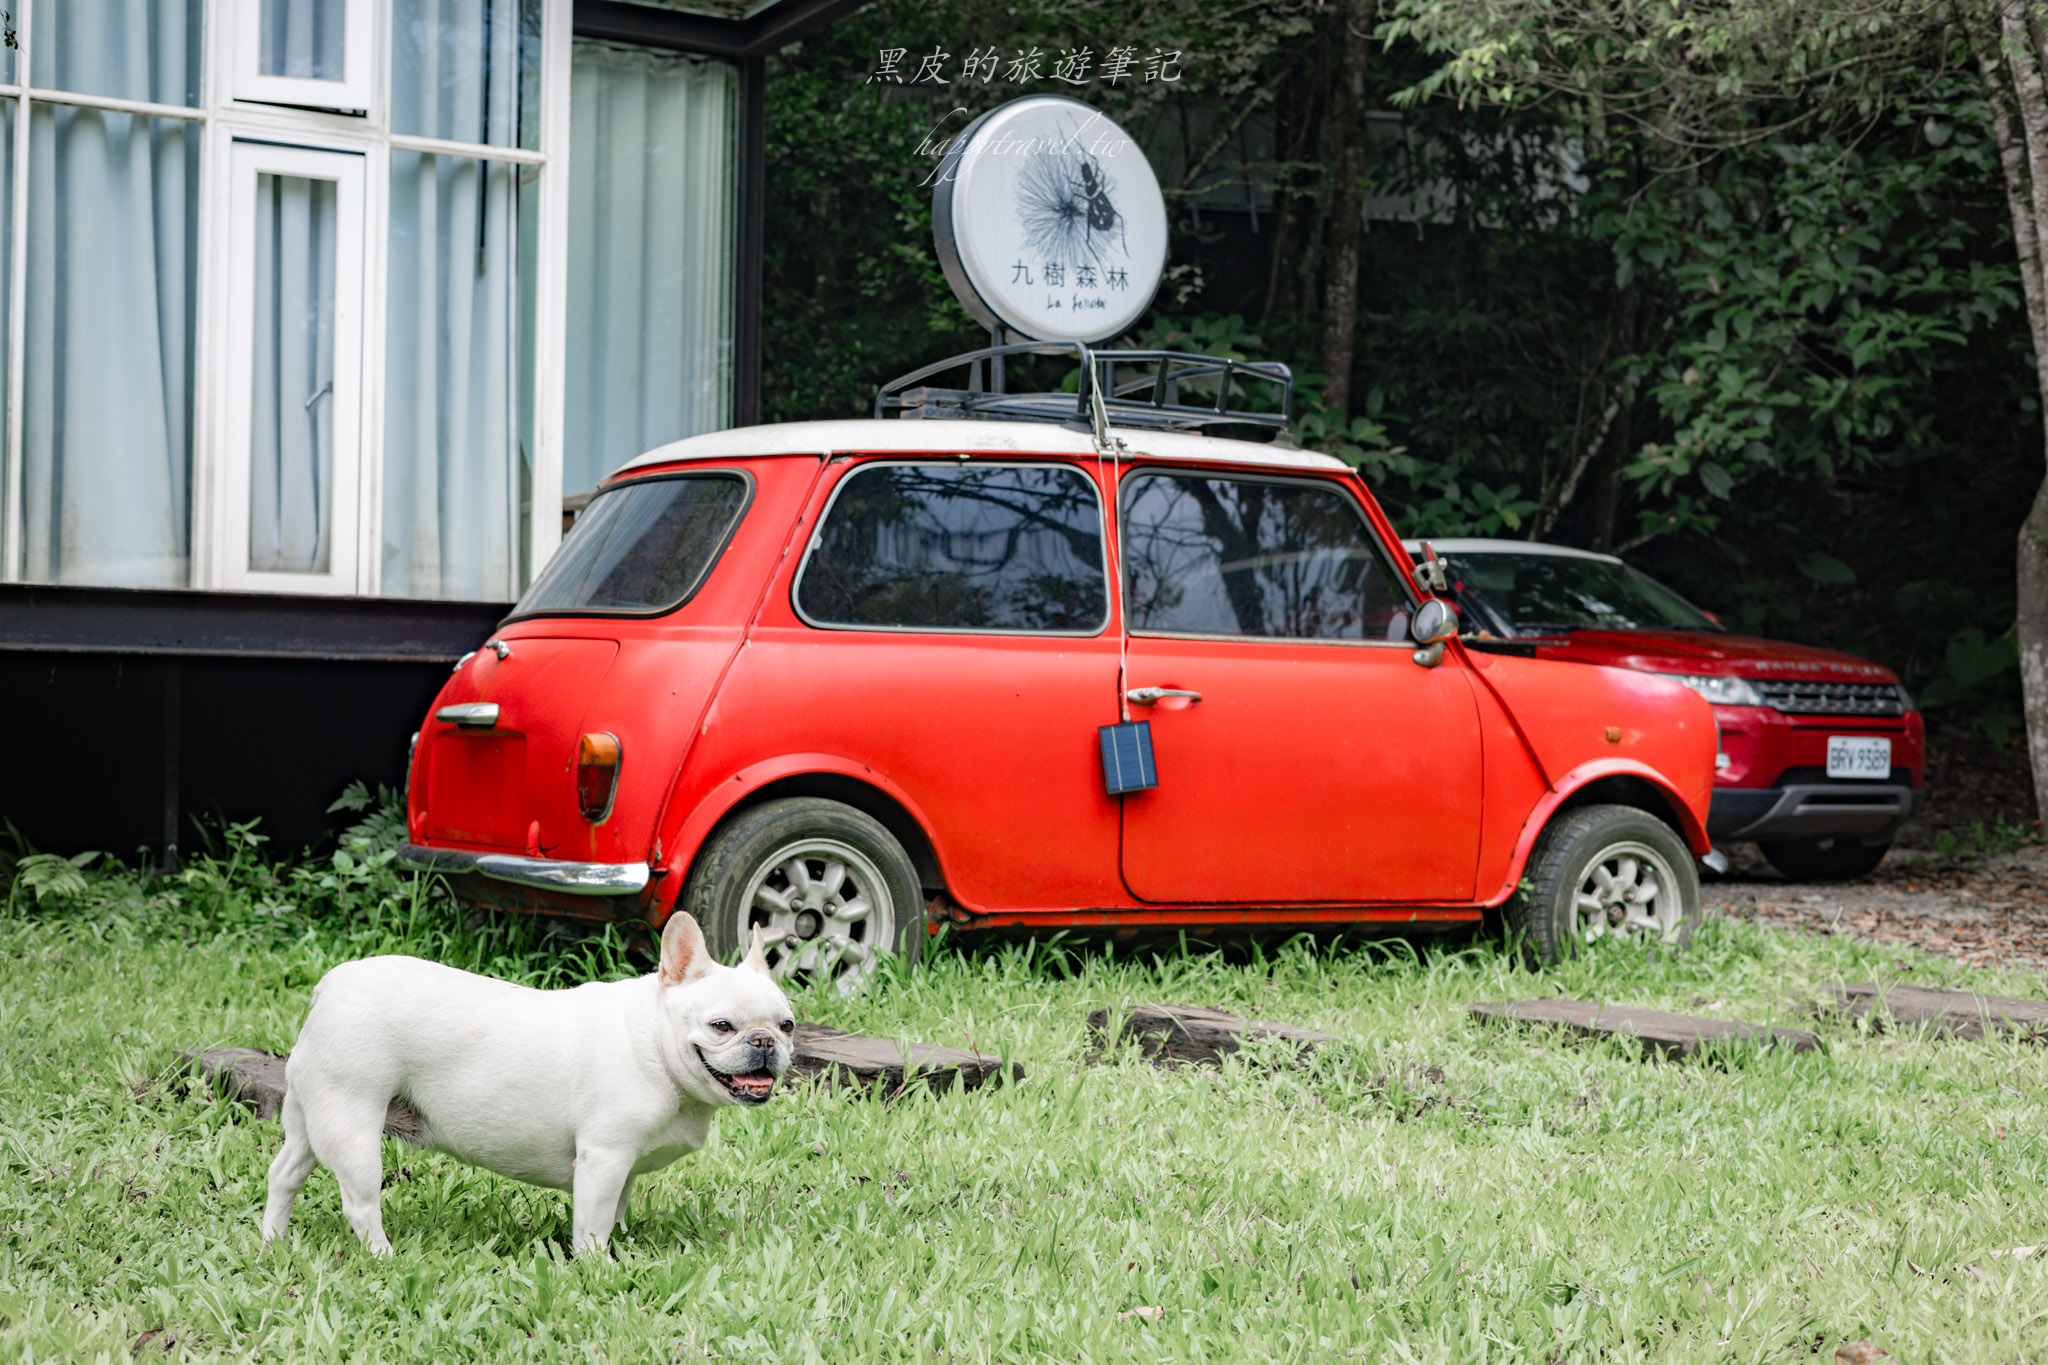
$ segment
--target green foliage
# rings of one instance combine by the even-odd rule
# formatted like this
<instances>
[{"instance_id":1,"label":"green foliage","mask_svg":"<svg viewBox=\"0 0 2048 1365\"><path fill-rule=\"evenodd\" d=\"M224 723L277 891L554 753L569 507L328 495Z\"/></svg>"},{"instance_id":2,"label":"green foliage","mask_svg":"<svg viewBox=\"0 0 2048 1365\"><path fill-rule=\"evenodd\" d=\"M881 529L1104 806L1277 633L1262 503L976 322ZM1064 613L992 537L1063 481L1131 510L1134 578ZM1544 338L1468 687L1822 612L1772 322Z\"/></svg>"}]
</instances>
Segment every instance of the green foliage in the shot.
<instances>
[{"instance_id":1,"label":"green foliage","mask_svg":"<svg viewBox=\"0 0 2048 1365\"><path fill-rule=\"evenodd\" d=\"M2023 717L2009 699L2018 660L2015 627L1989 639L1977 627L1967 627L1950 638L1944 651L1942 671L1922 686L1917 698L1924 711L1963 710L1971 713L1971 728L1994 745L2004 746L2023 726Z\"/></svg>"},{"instance_id":2,"label":"green foliage","mask_svg":"<svg viewBox=\"0 0 2048 1365\"><path fill-rule=\"evenodd\" d=\"M31 893L38 908L48 901L61 901L85 895L90 886L83 870L101 855L89 851L67 858L52 854L29 854L18 859L13 865L10 901L17 889Z\"/></svg>"},{"instance_id":3,"label":"green foliage","mask_svg":"<svg viewBox=\"0 0 2048 1365\"><path fill-rule=\"evenodd\" d=\"M1623 284L1639 270L1659 271L1677 312L1667 345L1637 361L1656 378L1649 389L1670 434L1644 446L1624 474L1637 484L1642 530L1711 529L1737 487L1761 475L1822 480L1935 442L1934 405L1928 400L1942 368L1969 334L2019 307L2016 268L1970 254L1972 227L1947 211L1961 187L1998 183L1987 107L1967 82L1951 77L1891 111L1886 133L1770 140L1741 155L1728 155L1697 180L1664 179L1639 195L1617 185L1594 212L1594 235L1611 240ZM1703 495L1681 504L1671 495L1693 486Z\"/></svg>"},{"instance_id":4,"label":"green foliage","mask_svg":"<svg viewBox=\"0 0 2048 1365\"><path fill-rule=\"evenodd\" d=\"M1400 107L1401 127L1375 122L1349 410L1328 409L1321 369L1332 5L1271 0L1221 11L1210 5L882 0L772 60L767 412L775 418L863 414L881 380L984 341L944 286L931 253L925 136L1035 87L999 82L942 88L866 84L877 47L1059 51L1133 41L1189 53L1184 82L1080 90L1131 126L1167 172L1172 279L1128 342L1288 361L1298 376L1293 439L1361 469L1404 535L1521 535L1626 552L1744 630L1857 649L1900 669L1917 689L1944 676L1948 643L1963 628L1995 639L2012 620L2011 535L2039 480L2038 400L1985 105L1931 5L1739 3L1698 14L1664 5L1560 8L1540 0L1401 0L1379 11L1388 22L1365 76L1371 108ZM2016 709L2016 672L1982 682L1946 714L1989 735ZM1213 181L1278 189L1258 215L1194 212L1192 187ZM1216 135L1236 126L1260 131L1245 162Z\"/></svg>"},{"instance_id":5,"label":"green foliage","mask_svg":"<svg viewBox=\"0 0 2048 1365\"><path fill-rule=\"evenodd\" d=\"M1960 862L1981 857L2009 854L2037 840L2039 836L2035 830L2023 824L2015 824L2001 818L1988 826L1982 821L1973 822L1968 830L1941 830L1935 833L1934 848L1936 856L1943 861Z\"/></svg>"},{"instance_id":6,"label":"green foliage","mask_svg":"<svg viewBox=\"0 0 2048 1365\"><path fill-rule=\"evenodd\" d=\"M403 806L396 793L381 788L373 804L364 785L356 782L335 804L364 814L323 858L274 859L256 821L225 824L208 839L209 847L172 872L125 864L92 852L72 858L30 852L14 860L1 901L13 913L33 902L40 916L96 935L154 933L179 939L237 943L252 950L296 952L329 962L388 952L409 952L537 985L571 984L595 965L622 963L635 941L628 929L586 934L566 923L521 916L465 916L439 877L404 869L394 859L406 832Z\"/></svg>"}]
</instances>

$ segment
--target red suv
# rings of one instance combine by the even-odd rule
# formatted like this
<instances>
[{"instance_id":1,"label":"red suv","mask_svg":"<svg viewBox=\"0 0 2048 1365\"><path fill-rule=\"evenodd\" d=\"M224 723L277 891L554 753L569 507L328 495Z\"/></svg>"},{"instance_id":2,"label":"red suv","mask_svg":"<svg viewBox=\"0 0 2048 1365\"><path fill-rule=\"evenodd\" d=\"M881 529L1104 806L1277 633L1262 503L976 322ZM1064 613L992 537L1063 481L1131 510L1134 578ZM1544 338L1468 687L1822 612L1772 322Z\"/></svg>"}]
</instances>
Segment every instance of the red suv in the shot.
<instances>
[{"instance_id":1,"label":"red suv","mask_svg":"<svg viewBox=\"0 0 2048 1365\"><path fill-rule=\"evenodd\" d=\"M1430 542L1443 559L1469 647L1635 669L1662 675L1688 686L1712 703L1722 742L1707 830L1717 840L1753 840L1777 870L1799 881L1859 877L1878 866L1899 827L1923 799L1924 729L1910 696L1890 670L1836 651L1730 634L1711 614L1613 556L1520 541L1463 539ZM1420 558L1423 542L1410 541L1410 552Z\"/></svg>"},{"instance_id":2,"label":"red suv","mask_svg":"<svg viewBox=\"0 0 2048 1365\"><path fill-rule=\"evenodd\" d=\"M1681 944L1695 925L1715 750L1713 714L1693 690L1639 671L1587 668L1468 650L1446 605L1418 589L1399 538L1356 473L1329 457L1247 441L1101 424L981 420L857 420L750 427L681 441L647 453L607 481L495 637L456 667L418 733L409 781L409 864L443 871L469 902L657 926L677 907L693 912L718 954L736 954L750 924L766 925L776 972L857 984L885 953L914 958L929 926L981 931L1449 927L1501 905L1546 958L1608 936Z\"/></svg>"}]
</instances>

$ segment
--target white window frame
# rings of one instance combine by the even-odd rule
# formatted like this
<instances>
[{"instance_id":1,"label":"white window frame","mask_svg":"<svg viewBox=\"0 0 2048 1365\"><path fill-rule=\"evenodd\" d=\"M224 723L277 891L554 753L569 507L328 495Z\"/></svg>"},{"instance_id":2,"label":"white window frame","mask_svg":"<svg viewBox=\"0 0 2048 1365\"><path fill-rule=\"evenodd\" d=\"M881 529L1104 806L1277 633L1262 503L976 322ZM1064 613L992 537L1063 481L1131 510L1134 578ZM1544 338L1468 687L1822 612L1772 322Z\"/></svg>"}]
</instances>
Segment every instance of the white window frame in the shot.
<instances>
[{"instance_id":1,"label":"white window frame","mask_svg":"<svg viewBox=\"0 0 2048 1365\"><path fill-rule=\"evenodd\" d=\"M219 581L221 587L253 591L352 594L359 589L359 564L375 547L363 543L361 431L364 359L363 343L366 157L359 154L238 141L231 146L227 188L229 252L222 261L228 310L220 325L225 337L220 465L215 481L220 545ZM267 174L327 180L337 185L331 409L331 484L328 491L329 567L325 573L260 571L249 568L254 401L256 212L258 178Z\"/></svg>"},{"instance_id":2,"label":"white window frame","mask_svg":"<svg viewBox=\"0 0 2048 1365\"><path fill-rule=\"evenodd\" d=\"M261 25L264 0L233 0L234 47L232 81L235 96L242 100L325 109L367 112L371 107L373 90L372 61L376 4L371 0L345 0L343 35L343 79L333 80L261 75Z\"/></svg>"},{"instance_id":3,"label":"white window frame","mask_svg":"<svg viewBox=\"0 0 2048 1365\"><path fill-rule=\"evenodd\" d=\"M381 585L384 356L390 151L401 150L521 164L538 171L530 508L526 540L528 581L540 571L560 541L561 431L564 411L570 88L573 0L544 0L541 46L539 147L533 150L396 134L389 130L391 7L387 0L353 0L351 14L370 14L370 97L361 115L239 98L235 74L244 16L255 9L255 0L206 0L201 101L187 107L29 87L36 10L62 0L12 0L18 47L15 83L0 83L0 100L15 103L9 306L4 485L0 485L0 583L20 580L25 529L22 494L28 209L38 187L30 181L30 106L58 104L185 121L203 128L199 183L190 587L209 591L255 587L246 570L248 506L227 507L234 436L240 430L245 480L249 414L246 387L237 407L234 376L234 281L249 271L234 258L234 147L241 142L357 155L364 165L358 493L352 532L337 519L331 534L338 551L346 530L354 547L353 584L309 585L312 575L264 574L260 588L290 592L325 591L377 596ZM507 585L515 597L525 582Z\"/></svg>"}]
</instances>

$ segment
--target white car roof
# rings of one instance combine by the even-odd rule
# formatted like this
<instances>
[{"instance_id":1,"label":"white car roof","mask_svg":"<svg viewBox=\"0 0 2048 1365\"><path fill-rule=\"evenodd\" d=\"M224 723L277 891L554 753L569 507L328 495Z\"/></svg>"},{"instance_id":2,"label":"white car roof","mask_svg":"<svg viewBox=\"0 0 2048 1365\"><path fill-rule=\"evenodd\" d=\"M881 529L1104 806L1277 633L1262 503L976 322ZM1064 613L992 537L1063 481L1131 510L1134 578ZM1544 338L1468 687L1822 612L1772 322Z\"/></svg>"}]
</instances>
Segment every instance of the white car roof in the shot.
<instances>
[{"instance_id":1,"label":"white car roof","mask_svg":"<svg viewBox=\"0 0 2048 1365\"><path fill-rule=\"evenodd\" d=\"M1053 423L956 420L851 419L783 423L734 428L683 439L649 450L625 464L618 473L656 464L797 454L859 452L1011 454L1052 454L1094 459L1097 453L1090 434ZM1334 457L1297 448L1175 432L1111 428L1135 454L1175 460L1204 460L1286 469L1341 471L1349 468Z\"/></svg>"},{"instance_id":2,"label":"white car roof","mask_svg":"<svg viewBox=\"0 0 2048 1365\"><path fill-rule=\"evenodd\" d=\"M1502 553L1545 555L1585 559L1611 563L1622 563L1617 556L1546 543L1490 538L1418 538L1403 540L1404 547L1412 554L1419 554L1425 540L1439 552L1445 554L1469 554Z\"/></svg>"}]
</instances>

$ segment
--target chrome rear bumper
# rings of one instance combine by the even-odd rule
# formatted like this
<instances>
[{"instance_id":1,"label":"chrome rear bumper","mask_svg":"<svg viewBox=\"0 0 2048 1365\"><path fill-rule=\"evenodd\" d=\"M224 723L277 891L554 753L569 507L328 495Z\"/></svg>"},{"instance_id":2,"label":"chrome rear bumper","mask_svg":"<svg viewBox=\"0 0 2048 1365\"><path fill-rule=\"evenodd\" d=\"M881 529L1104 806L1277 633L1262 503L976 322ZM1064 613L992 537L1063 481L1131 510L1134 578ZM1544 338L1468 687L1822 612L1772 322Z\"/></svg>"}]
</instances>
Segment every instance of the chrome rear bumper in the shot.
<instances>
[{"instance_id":1,"label":"chrome rear bumper","mask_svg":"<svg viewBox=\"0 0 2048 1365\"><path fill-rule=\"evenodd\" d=\"M477 873L497 880L538 888L601 896L633 895L645 890L651 876L647 863L614 864L560 861L545 858L422 847L408 843L399 847L396 860L407 867L449 873Z\"/></svg>"}]
</instances>

